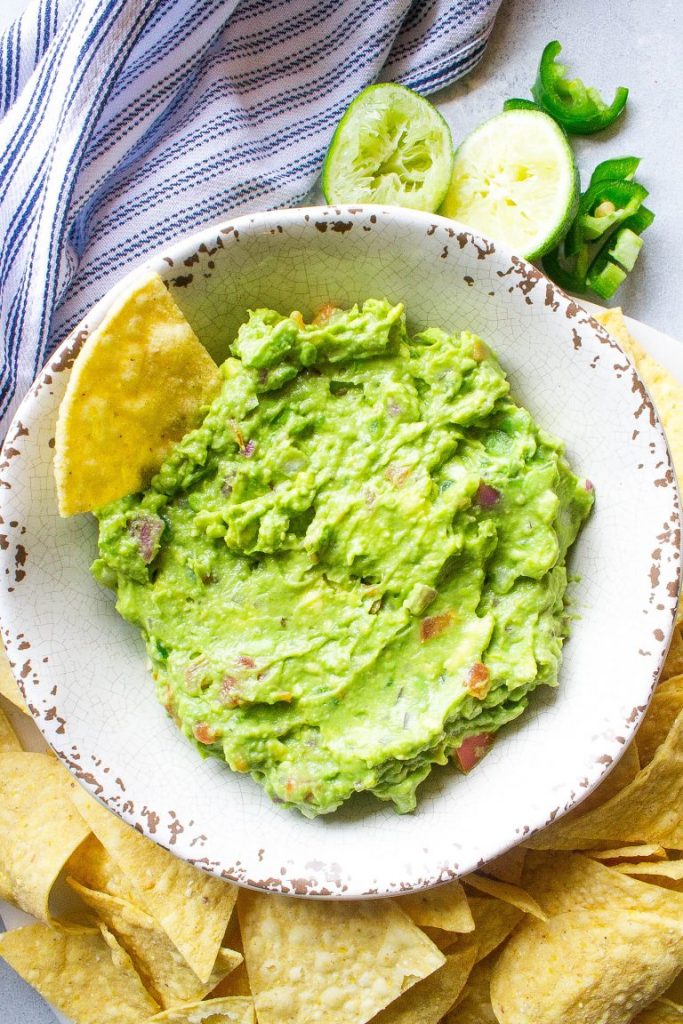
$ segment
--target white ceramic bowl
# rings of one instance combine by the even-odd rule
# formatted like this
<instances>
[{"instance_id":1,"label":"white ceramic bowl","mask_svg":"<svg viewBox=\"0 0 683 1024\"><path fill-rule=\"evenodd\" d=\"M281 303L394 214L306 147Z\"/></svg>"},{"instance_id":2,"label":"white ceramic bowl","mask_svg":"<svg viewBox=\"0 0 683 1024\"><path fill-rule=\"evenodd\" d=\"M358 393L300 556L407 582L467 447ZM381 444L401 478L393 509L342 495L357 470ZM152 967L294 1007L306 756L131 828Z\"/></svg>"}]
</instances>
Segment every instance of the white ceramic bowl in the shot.
<instances>
[{"instance_id":1,"label":"white ceramic bowl","mask_svg":"<svg viewBox=\"0 0 683 1024\"><path fill-rule=\"evenodd\" d=\"M588 315L529 264L450 221L406 210L355 207L304 209L259 214L207 229L149 262L164 278L211 354L220 359L247 309L258 305L310 313L327 300L341 307L374 295L404 301L412 327L472 328L490 342L509 373L514 394L548 430L565 439L573 468L596 484L597 505L571 556L570 568L582 578L573 591L578 618L566 648L558 691L538 691L527 714L503 732L489 756L467 778L448 768L436 769L421 789L417 812L399 817L388 807L363 798L329 817L311 821L273 804L251 778L234 775L217 760L202 761L156 702L140 637L114 610L112 595L96 585L88 570L96 551L96 524L88 515L62 521L57 514L51 462L56 414L75 354L106 311L117 289L107 295L56 353L24 401L7 439L1 471L0 613L10 658L40 730L78 779L116 812L182 857L239 883L288 893L342 897L389 894L438 883L474 868L541 827L582 799L618 759L647 705L668 646L679 582L678 497L667 448L647 393L618 346Z\"/></svg>"}]
</instances>

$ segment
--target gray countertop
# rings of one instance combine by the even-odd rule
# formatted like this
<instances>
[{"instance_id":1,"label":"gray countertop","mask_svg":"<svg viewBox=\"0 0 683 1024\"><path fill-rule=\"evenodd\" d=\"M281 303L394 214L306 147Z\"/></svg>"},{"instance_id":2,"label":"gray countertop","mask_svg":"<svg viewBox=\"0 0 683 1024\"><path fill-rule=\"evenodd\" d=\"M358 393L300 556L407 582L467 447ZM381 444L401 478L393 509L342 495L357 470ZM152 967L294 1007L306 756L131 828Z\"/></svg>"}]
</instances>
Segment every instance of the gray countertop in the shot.
<instances>
[{"instance_id":1,"label":"gray countertop","mask_svg":"<svg viewBox=\"0 0 683 1024\"><path fill-rule=\"evenodd\" d=\"M485 57L473 74L433 97L450 123L456 145L476 125L501 110L503 101L511 96L528 97L543 46L553 38L564 45L560 60L569 64L570 73L599 88L608 103L616 86L625 85L631 90L625 114L613 128L592 136L572 141L585 185L595 164L609 157L631 155L643 158L636 178L651 191L647 204L657 216L645 236L645 245L634 270L611 304L623 306L625 312L683 341L683 2L677 0L504 0Z\"/></svg>"}]
</instances>

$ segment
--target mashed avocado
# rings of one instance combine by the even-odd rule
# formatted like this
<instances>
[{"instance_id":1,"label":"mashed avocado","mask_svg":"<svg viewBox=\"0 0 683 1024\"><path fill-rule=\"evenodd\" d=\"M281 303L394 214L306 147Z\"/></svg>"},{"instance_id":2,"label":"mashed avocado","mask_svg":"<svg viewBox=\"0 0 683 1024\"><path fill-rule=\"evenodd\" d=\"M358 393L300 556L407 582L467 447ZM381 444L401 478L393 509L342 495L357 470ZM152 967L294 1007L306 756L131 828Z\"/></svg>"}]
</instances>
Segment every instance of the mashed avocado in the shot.
<instances>
[{"instance_id":1,"label":"mashed avocado","mask_svg":"<svg viewBox=\"0 0 683 1024\"><path fill-rule=\"evenodd\" d=\"M573 476L560 443L537 426L528 412L511 401L506 377L486 344L468 331L453 336L436 327L408 337L402 305L372 299L347 311L327 311L314 324L259 308L241 328L221 371L225 382L201 424L177 445L146 491L100 509L99 558L92 569L97 579L116 590L119 614L142 629L160 699L186 735L204 752L223 758L234 771L251 773L273 798L312 816L333 811L355 792L368 791L403 812L415 808L417 785L467 738L493 732L522 713L535 686L556 684L567 620L565 557L593 503L592 487Z\"/></svg>"}]
</instances>

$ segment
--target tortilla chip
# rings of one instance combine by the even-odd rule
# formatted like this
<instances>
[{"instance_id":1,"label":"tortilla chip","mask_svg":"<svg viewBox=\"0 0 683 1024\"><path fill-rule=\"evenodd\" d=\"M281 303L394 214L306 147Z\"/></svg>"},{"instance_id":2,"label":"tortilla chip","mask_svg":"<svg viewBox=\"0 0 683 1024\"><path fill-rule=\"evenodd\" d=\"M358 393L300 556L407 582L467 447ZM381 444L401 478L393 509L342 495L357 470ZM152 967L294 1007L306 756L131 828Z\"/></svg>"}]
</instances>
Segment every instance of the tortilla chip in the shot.
<instances>
[{"instance_id":1,"label":"tortilla chip","mask_svg":"<svg viewBox=\"0 0 683 1024\"><path fill-rule=\"evenodd\" d=\"M524 917L523 911L509 903L489 898L474 897L469 899L470 909L475 922L475 931L467 935L456 936L448 948L450 952L459 949L476 948L476 963L484 959L505 940Z\"/></svg>"},{"instance_id":2,"label":"tortilla chip","mask_svg":"<svg viewBox=\"0 0 683 1024\"><path fill-rule=\"evenodd\" d=\"M21 751L22 747L18 737L11 724L1 707L0 708L0 753Z\"/></svg>"},{"instance_id":3,"label":"tortilla chip","mask_svg":"<svg viewBox=\"0 0 683 1024\"><path fill-rule=\"evenodd\" d=\"M136 905L137 891L95 835L90 834L68 861L64 871L69 877L89 889L105 893Z\"/></svg>"},{"instance_id":4,"label":"tortilla chip","mask_svg":"<svg viewBox=\"0 0 683 1024\"><path fill-rule=\"evenodd\" d=\"M90 829L75 811L70 796L75 783L69 774L55 758L41 753L21 752L0 753L0 864L10 890L10 900L26 912L43 921L50 921L49 901L52 888L65 863L88 834Z\"/></svg>"},{"instance_id":5,"label":"tortilla chip","mask_svg":"<svg viewBox=\"0 0 683 1024\"><path fill-rule=\"evenodd\" d=\"M0 955L31 985L48 1001L77 1024L137 1024L158 1010L158 1006L147 992L124 951L116 947L111 936L105 937L96 929L76 933L50 927L44 924L36 924L0 934Z\"/></svg>"},{"instance_id":6,"label":"tortilla chip","mask_svg":"<svg viewBox=\"0 0 683 1024\"><path fill-rule=\"evenodd\" d=\"M490 1000L500 1024L595 1024L599 1021L611 1024L628 1024L636 1014L666 989L683 965L683 919L665 918L661 914L611 907L607 910L584 910L560 914L544 922L527 917L507 943L493 970Z\"/></svg>"},{"instance_id":7,"label":"tortilla chip","mask_svg":"<svg viewBox=\"0 0 683 1024\"><path fill-rule=\"evenodd\" d=\"M683 802L683 712L680 712L665 741L659 747L651 762L637 774L637 778L605 804L570 821L560 820L530 839L526 846L537 849L593 849L598 841L617 843L643 842L657 843L668 849L683 849L683 815L679 812Z\"/></svg>"},{"instance_id":8,"label":"tortilla chip","mask_svg":"<svg viewBox=\"0 0 683 1024\"><path fill-rule=\"evenodd\" d=\"M683 973L680 973L674 980L668 989L664 993L662 997L677 1004L683 1005Z\"/></svg>"},{"instance_id":9,"label":"tortilla chip","mask_svg":"<svg viewBox=\"0 0 683 1024\"><path fill-rule=\"evenodd\" d=\"M665 999L657 999L650 1006L639 1014L633 1020L632 1024L681 1024L683 1021L683 1007Z\"/></svg>"},{"instance_id":10,"label":"tortilla chip","mask_svg":"<svg viewBox=\"0 0 683 1024\"><path fill-rule=\"evenodd\" d=\"M11 903L13 896L13 885L9 875L0 868L0 900L4 900Z\"/></svg>"},{"instance_id":11,"label":"tortilla chip","mask_svg":"<svg viewBox=\"0 0 683 1024\"><path fill-rule=\"evenodd\" d=\"M617 848L607 849L586 850L585 855L604 863L614 864L625 861L632 862L655 861L666 859L667 854L663 847L656 844L642 844L634 846L625 846Z\"/></svg>"},{"instance_id":12,"label":"tortilla chip","mask_svg":"<svg viewBox=\"0 0 683 1024\"><path fill-rule=\"evenodd\" d=\"M54 468L61 516L94 510L115 499L145 489L174 444L201 419L201 411L219 391L221 377L218 368L192 330L158 274L146 271L115 301L102 323L90 335L75 361L60 409L56 428Z\"/></svg>"},{"instance_id":13,"label":"tortilla chip","mask_svg":"<svg viewBox=\"0 0 683 1024\"><path fill-rule=\"evenodd\" d=\"M679 480L683 480L683 386L660 364L644 350L628 330L621 309L615 308L603 311L597 318L616 339L632 361L647 387L658 413L667 438L674 466Z\"/></svg>"},{"instance_id":14,"label":"tortilla chip","mask_svg":"<svg viewBox=\"0 0 683 1024\"><path fill-rule=\"evenodd\" d=\"M474 928L474 924L463 888L457 880L419 893L409 894L397 898L398 905L417 925L435 928L448 932L471 932Z\"/></svg>"},{"instance_id":15,"label":"tortilla chip","mask_svg":"<svg viewBox=\"0 0 683 1024\"><path fill-rule=\"evenodd\" d=\"M487 862L481 869L481 873L518 886L522 876L526 852L523 846L518 845L496 858Z\"/></svg>"},{"instance_id":16,"label":"tortilla chip","mask_svg":"<svg viewBox=\"0 0 683 1024\"><path fill-rule=\"evenodd\" d=\"M252 996L245 962L243 961L221 981L211 993L212 997ZM234 946L234 943L228 940L230 947Z\"/></svg>"},{"instance_id":17,"label":"tortilla chip","mask_svg":"<svg viewBox=\"0 0 683 1024\"><path fill-rule=\"evenodd\" d=\"M29 715L30 713L11 669L3 643L0 640L0 694L4 697L25 714Z\"/></svg>"},{"instance_id":18,"label":"tortilla chip","mask_svg":"<svg viewBox=\"0 0 683 1024\"><path fill-rule=\"evenodd\" d=\"M523 889L518 886L492 879L476 874L469 874L462 879L465 884L475 889L518 908L523 912L543 920L547 917L544 912L533 897Z\"/></svg>"},{"instance_id":19,"label":"tortilla chip","mask_svg":"<svg viewBox=\"0 0 683 1024\"><path fill-rule=\"evenodd\" d=\"M458 933L455 933L428 926L422 926L421 929L424 933L441 952L445 952L452 947Z\"/></svg>"},{"instance_id":20,"label":"tortilla chip","mask_svg":"<svg viewBox=\"0 0 683 1024\"><path fill-rule=\"evenodd\" d=\"M476 950L472 948L447 956L445 964L429 976L417 983L373 1018L370 1024L439 1024L445 1013L451 1009L464 988L475 961Z\"/></svg>"},{"instance_id":21,"label":"tortilla chip","mask_svg":"<svg viewBox=\"0 0 683 1024\"><path fill-rule=\"evenodd\" d=\"M628 330L621 309L615 308L604 311L596 317L616 339L634 364L646 386L654 403L666 436L675 472L679 482L683 481L683 386L675 377L644 350ZM683 673L683 640L676 630L663 676ZM680 624L683 615L683 604L679 604L677 618Z\"/></svg>"},{"instance_id":22,"label":"tortilla chip","mask_svg":"<svg viewBox=\"0 0 683 1024\"><path fill-rule=\"evenodd\" d=\"M680 622L674 629L669 650L662 672L661 679L665 680L675 675L680 675L683 671L683 635ZM679 604L678 617L680 619L682 612L683 604Z\"/></svg>"},{"instance_id":23,"label":"tortilla chip","mask_svg":"<svg viewBox=\"0 0 683 1024\"><path fill-rule=\"evenodd\" d=\"M95 800L80 786L71 794L78 810L132 886L136 897L134 901L156 920L202 982L209 981L237 896L237 888L177 858L145 837Z\"/></svg>"},{"instance_id":24,"label":"tortilla chip","mask_svg":"<svg viewBox=\"0 0 683 1024\"><path fill-rule=\"evenodd\" d=\"M254 995L259 1024L320 1024L325 1020L343 1020L345 1024L363 1024L422 978L428 976L445 963L445 958L394 901L320 902L242 890L237 904L249 982Z\"/></svg>"},{"instance_id":25,"label":"tortilla chip","mask_svg":"<svg viewBox=\"0 0 683 1024\"><path fill-rule=\"evenodd\" d=\"M202 982L192 970L166 934L148 914L128 902L81 885L71 878L68 882L112 933L131 958L146 987L164 1009L180 1003L201 1000L232 970L242 962L242 955L230 949L220 949L213 972L207 982Z\"/></svg>"},{"instance_id":26,"label":"tortilla chip","mask_svg":"<svg viewBox=\"0 0 683 1024\"><path fill-rule=\"evenodd\" d=\"M456 1003L455 1007L444 1017L443 1024L499 1024L491 1006L490 989L491 977L495 958L489 957L474 966L461 997Z\"/></svg>"},{"instance_id":27,"label":"tortilla chip","mask_svg":"<svg viewBox=\"0 0 683 1024\"><path fill-rule=\"evenodd\" d=\"M243 961L223 979L210 994L211 998L239 996L245 996L253 998L249 983L245 960L243 959L244 953L237 914L233 914L224 939L224 945L240 953Z\"/></svg>"},{"instance_id":28,"label":"tortilla chip","mask_svg":"<svg viewBox=\"0 0 683 1024\"><path fill-rule=\"evenodd\" d=\"M255 1024L254 1004L252 999L233 997L227 998L213 999L201 1002L196 1002L166 1010L149 1019L145 1024Z\"/></svg>"},{"instance_id":29,"label":"tortilla chip","mask_svg":"<svg viewBox=\"0 0 683 1024\"><path fill-rule=\"evenodd\" d=\"M624 874L616 867L608 867L579 853L545 852L530 853L523 881L549 915L555 915L574 910L597 910L606 912L611 908L657 913L664 918L679 918L683 926L683 896L665 889L643 883ZM642 870L661 866L640 864Z\"/></svg>"},{"instance_id":30,"label":"tortilla chip","mask_svg":"<svg viewBox=\"0 0 683 1024\"><path fill-rule=\"evenodd\" d=\"M615 870L643 881L657 884L669 889L683 893L683 860L673 860L657 863L624 863L615 865Z\"/></svg>"},{"instance_id":31,"label":"tortilla chip","mask_svg":"<svg viewBox=\"0 0 683 1024\"><path fill-rule=\"evenodd\" d=\"M637 732L636 739L642 767L648 765L658 749L667 737L676 718L683 708L683 674L678 674L660 682L657 687L645 716Z\"/></svg>"}]
</instances>

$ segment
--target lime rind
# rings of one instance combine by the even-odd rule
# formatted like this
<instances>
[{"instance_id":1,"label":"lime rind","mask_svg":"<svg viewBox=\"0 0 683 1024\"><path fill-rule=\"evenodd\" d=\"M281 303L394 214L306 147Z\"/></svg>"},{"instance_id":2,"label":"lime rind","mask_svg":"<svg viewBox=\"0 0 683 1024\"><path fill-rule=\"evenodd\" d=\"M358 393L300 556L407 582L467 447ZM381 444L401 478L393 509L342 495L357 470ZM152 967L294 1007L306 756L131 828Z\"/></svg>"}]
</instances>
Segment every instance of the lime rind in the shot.
<instances>
[{"instance_id":1,"label":"lime rind","mask_svg":"<svg viewBox=\"0 0 683 1024\"><path fill-rule=\"evenodd\" d=\"M456 152L451 184L440 213L464 223L491 239L500 241L530 260L535 260L553 248L568 230L574 215L579 193L579 177L572 151L565 134L553 119L543 112L529 109L509 109L485 122L468 135Z\"/></svg>"},{"instance_id":2,"label":"lime rind","mask_svg":"<svg viewBox=\"0 0 683 1024\"><path fill-rule=\"evenodd\" d=\"M322 189L328 203L377 203L394 205L433 212L441 205L450 185L454 157L450 128L440 113L425 99L406 87L390 83L382 83L367 87L351 103L335 131L325 159L322 175Z\"/></svg>"}]
</instances>

